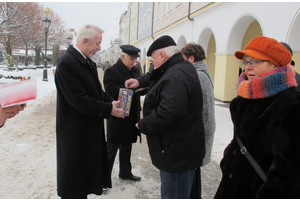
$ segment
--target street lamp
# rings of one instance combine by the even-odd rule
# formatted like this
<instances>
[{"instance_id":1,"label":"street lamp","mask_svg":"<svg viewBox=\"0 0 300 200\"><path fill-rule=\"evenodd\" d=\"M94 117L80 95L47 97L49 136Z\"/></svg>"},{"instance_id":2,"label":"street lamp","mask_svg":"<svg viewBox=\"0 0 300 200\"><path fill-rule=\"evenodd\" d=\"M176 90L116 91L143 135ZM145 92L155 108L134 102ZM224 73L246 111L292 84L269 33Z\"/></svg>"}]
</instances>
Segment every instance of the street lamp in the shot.
<instances>
[{"instance_id":1,"label":"street lamp","mask_svg":"<svg viewBox=\"0 0 300 200\"><path fill-rule=\"evenodd\" d=\"M67 39L69 46L71 45L72 39L70 36L70 34Z\"/></svg>"},{"instance_id":2,"label":"street lamp","mask_svg":"<svg viewBox=\"0 0 300 200\"><path fill-rule=\"evenodd\" d=\"M47 36L49 27L51 23L51 19L50 21L47 17L43 20L42 20L44 24L45 38L45 48L44 63L43 77L43 81L48 81L47 74L47 58L46 60L47 56Z\"/></svg>"}]
</instances>

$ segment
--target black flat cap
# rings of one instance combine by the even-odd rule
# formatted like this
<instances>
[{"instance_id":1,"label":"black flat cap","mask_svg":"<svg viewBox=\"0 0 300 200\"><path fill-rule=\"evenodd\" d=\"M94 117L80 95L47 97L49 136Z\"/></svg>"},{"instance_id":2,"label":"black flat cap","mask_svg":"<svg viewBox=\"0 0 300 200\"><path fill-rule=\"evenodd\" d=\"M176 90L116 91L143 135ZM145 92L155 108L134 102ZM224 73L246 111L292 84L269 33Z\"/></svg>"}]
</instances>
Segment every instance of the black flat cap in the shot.
<instances>
[{"instance_id":1,"label":"black flat cap","mask_svg":"<svg viewBox=\"0 0 300 200\"><path fill-rule=\"evenodd\" d=\"M121 51L127 54L132 57L137 58L135 57L140 57L140 55L138 54L140 51L141 50L131 45L122 45L119 47L123 50Z\"/></svg>"},{"instance_id":2,"label":"black flat cap","mask_svg":"<svg viewBox=\"0 0 300 200\"><path fill-rule=\"evenodd\" d=\"M150 57L153 51L155 51L155 50L170 46L176 46L176 44L172 37L168 36L169 35L166 35L162 36L153 42L149 48L147 52L147 56Z\"/></svg>"}]
</instances>

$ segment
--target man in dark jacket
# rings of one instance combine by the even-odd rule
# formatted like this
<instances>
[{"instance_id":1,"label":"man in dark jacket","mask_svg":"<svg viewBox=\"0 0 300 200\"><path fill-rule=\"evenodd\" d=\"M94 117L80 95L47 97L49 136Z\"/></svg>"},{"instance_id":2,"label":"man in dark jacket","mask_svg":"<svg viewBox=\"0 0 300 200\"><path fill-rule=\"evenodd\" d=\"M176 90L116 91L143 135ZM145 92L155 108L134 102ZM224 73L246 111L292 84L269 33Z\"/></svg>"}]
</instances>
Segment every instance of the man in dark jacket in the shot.
<instances>
[{"instance_id":1,"label":"man in dark jacket","mask_svg":"<svg viewBox=\"0 0 300 200\"><path fill-rule=\"evenodd\" d=\"M86 25L81 28L78 33L76 45L69 47L64 55L59 59L57 69L55 75L55 82L57 90L57 109L56 126L57 148L57 175L58 195L62 198L68 198L72 199L83 198L87 198L87 195L93 193L101 196L104 187L111 187L111 179L109 175L109 167L104 130L104 118L108 118L111 115L122 118L124 111L117 108L118 102L113 100L109 95L103 92L102 87L99 81L95 63L88 58L101 48L102 36L103 30L93 25Z\"/></svg>"},{"instance_id":2,"label":"man in dark jacket","mask_svg":"<svg viewBox=\"0 0 300 200\"><path fill-rule=\"evenodd\" d=\"M132 167L130 160L132 147L132 143L136 143L138 134L140 136L139 130L134 126L140 119L140 113L141 109L140 102L140 96L141 92L135 92L133 95L130 110L129 116L122 119L114 117L110 117L107 121L107 138L108 142L107 147L109 159L110 166L110 170L112 170L117 151L119 150L119 158L120 162L119 173L119 177L123 179L127 179L135 181L140 181L142 177L134 176L131 171ZM111 67L107 69L104 75L104 83L106 92L114 99L117 100L118 98L120 88L125 88L124 84L127 79L140 77L141 73L134 65L136 61L139 56L140 49L137 48L131 45L121 45L122 52L123 52L120 59Z\"/></svg>"},{"instance_id":3,"label":"man in dark jacket","mask_svg":"<svg viewBox=\"0 0 300 200\"><path fill-rule=\"evenodd\" d=\"M204 131L202 116L202 92L197 72L191 63L183 59L182 54L178 51L175 41L169 36L162 36L155 41L150 47L146 56L152 56L156 69L137 79L131 79L125 82L125 86L129 88L144 87L149 87L147 95L145 99L143 110L143 118L136 125L142 133L146 134L150 154L153 164L160 170L161 184L161 198L190 198L191 190L195 176L195 170L202 165L202 160L205 154Z\"/></svg>"}]
</instances>

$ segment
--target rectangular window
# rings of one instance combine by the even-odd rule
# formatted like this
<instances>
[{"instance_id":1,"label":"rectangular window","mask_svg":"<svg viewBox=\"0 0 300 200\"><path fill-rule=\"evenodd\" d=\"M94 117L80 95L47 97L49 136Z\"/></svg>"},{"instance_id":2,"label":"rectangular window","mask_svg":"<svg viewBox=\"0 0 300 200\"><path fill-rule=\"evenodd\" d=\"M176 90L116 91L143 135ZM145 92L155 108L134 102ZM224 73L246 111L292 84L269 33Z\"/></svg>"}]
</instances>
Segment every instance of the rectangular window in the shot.
<instances>
[{"instance_id":1,"label":"rectangular window","mask_svg":"<svg viewBox=\"0 0 300 200\"><path fill-rule=\"evenodd\" d=\"M149 9L147 13L147 29L151 28L150 27L151 17L152 19L151 13L151 9Z\"/></svg>"},{"instance_id":2,"label":"rectangular window","mask_svg":"<svg viewBox=\"0 0 300 200\"><path fill-rule=\"evenodd\" d=\"M146 14L144 14L143 19L143 33L145 31L146 27L147 20L146 19Z\"/></svg>"},{"instance_id":3,"label":"rectangular window","mask_svg":"<svg viewBox=\"0 0 300 200\"><path fill-rule=\"evenodd\" d=\"M139 34L143 33L142 32L142 25L141 27L142 22L142 18L140 18L139 23Z\"/></svg>"},{"instance_id":4,"label":"rectangular window","mask_svg":"<svg viewBox=\"0 0 300 200\"><path fill-rule=\"evenodd\" d=\"M160 11L161 3L159 2L155 5L157 5L157 9L156 7L154 10L156 14L156 21L159 21L160 19Z\"/></svg>"},{"instance_id":5,"label":"rectangular window","mask_svg":"<svg viewBox=\"0 0 300 200\"><path fill-rule=\"evenodd\" d=\"M167 5L167 14L171 13L172 11L172 7L173 3L172 2L168 2Z\"/></svg>"},{"instance_id":6,"label":"rectangular window","mask_svg":"<svg viewBox=\"0 0 300 200\"><path fill-rule=\"evenodd\" d=\"M162 18L166 16L166 5L167 3L166 2L162 2L161 5L161 14Z\"/></svg>"},{"instance_id":7,"label":"rectangular window","mask_svg":"<svg viewBox=\"0 0 300 200\"><path fill-rule=\"evenodd\" d=\"M175 2L175 8L177 8L181 6L182 4L182 2Z\"/></svg>"}]
</instances>

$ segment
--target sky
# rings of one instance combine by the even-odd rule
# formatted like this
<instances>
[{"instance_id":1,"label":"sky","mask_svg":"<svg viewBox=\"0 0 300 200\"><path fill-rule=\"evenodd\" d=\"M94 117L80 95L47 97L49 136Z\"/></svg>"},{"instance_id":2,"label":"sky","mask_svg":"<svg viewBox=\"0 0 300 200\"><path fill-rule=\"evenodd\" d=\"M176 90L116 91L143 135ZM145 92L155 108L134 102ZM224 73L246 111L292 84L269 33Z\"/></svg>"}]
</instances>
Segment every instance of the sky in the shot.
<instances>
[{"instance_id":1,"label":"sky","mask_svg":"<svg viewBox=\"0 0 300 200\"><path fill-rule=\"evenodd\" d=\"M127 9L129 2L39 2L42 6L51 8L51 10L60 16L62 21L64 21L67 29L75 29L75 31L79 31L80 27L86 24L93 24L99 27L105 31L103 34L103 38L101 46L101 50L107 50L109 46L111 40L119 38L119 21L122 13L128 10Z\"/></svg>"}]
</instances>

